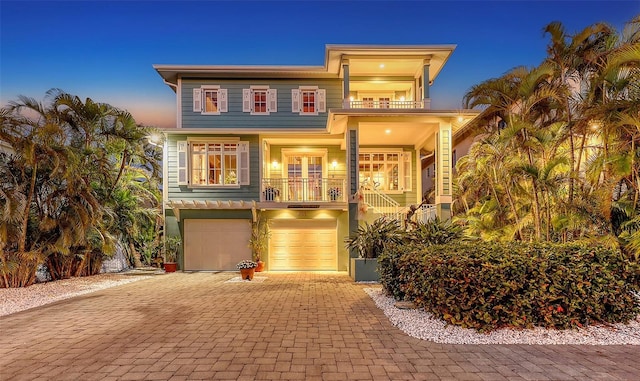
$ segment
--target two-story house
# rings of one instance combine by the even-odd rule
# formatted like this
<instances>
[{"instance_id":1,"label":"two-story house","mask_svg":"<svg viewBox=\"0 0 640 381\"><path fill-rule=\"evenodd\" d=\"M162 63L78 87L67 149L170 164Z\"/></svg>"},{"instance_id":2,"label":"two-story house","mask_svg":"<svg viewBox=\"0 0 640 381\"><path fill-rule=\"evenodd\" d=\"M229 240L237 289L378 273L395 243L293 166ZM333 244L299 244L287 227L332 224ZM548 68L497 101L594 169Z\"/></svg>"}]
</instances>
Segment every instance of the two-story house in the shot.
<instances>
[{"instance_id":1,"label":"two-story house","mask_svg":"<svg viewBox=\"0 0 640 381\"><path fill-rule=\"evenodd\" d=\"M452 134L477 115L475 110L432 110L429 88L455 48L451 45L405 46L328 45L324 66L225 66L153 65L166 84L176 92L177 128L165 129L163 192L167 235L179 235L183 241L180 267L185 270L234 270L236 263L251 256L248 245L252 223L259 216L267 220L270 230L266 263L268 270L348 270L349 256L342 241L364 220L383 215L403 220L409 207L421 203L423 192L421 161L425 156L434 156L438 166L435 204L418 211L425 218L437 214L447 219L451 202Z\"/></svg>"}]
</instances>

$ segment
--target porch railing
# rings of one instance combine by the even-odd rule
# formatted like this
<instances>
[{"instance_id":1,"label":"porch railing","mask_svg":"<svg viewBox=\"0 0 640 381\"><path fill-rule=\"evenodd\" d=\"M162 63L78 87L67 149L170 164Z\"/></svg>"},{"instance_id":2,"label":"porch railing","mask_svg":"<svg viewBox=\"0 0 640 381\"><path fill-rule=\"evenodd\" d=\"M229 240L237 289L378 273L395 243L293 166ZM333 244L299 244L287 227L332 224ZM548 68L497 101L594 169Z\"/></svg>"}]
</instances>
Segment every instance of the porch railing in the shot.
<instances>
[{"instance_id":1,"label":"porch railing","mask_svg":"<svg viewBox=\"0 0 640 381\"><path fill-rule=\"evenodd\" d=\"M399 203L383 193L379 191L366 182L361 183L361 191L364 197L364 202L369 206L367 207L372 208L374 213L380 214L395 220L402 221L403 219L401 208Z\"/></svg>"},{"instance_id":2,"label":"porch railing","mask_svg":"<svg viewBox=\"0 0 640 381\"><path fill-rule=\"evenodd\" d=\"M345 99L342 106L346 109L419 109L430 108L430 99L426 99L425 101L382 101L376 100L372 101L362 100L355 100Z\"/></svg>"},{"instance_id":3,"label":"porch railing","mask_svg":"<svg viewBox=\"0 0 640 381\"><path fill-rule=\"evenodd\" d=\"M267 202L346 202L347 198L345 185L347 180L340 178L265 178L262 183L261 196L261 200Z\"/></svg>"}]
</instances>

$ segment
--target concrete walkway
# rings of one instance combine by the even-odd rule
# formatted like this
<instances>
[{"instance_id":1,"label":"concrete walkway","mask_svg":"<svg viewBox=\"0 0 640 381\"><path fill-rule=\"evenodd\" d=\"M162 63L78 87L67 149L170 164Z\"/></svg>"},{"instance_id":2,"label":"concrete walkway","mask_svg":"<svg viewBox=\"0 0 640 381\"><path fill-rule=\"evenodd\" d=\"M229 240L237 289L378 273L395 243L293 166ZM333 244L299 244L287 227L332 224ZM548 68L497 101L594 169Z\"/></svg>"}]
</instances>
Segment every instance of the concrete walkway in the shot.
<instances>
[{"instance_id":1,"label":"concrete walkway","mask_svg":"<svg viewBox=\"0 0 640 381\"><path fill-rule=\"evenodd\" d=\"M593 380L640 380L640 348L631 346L442 345L411 338L395 328L362 290L366 285L354 284L344 273L263 273L268 278L265 282L225 283L236 274L231 273L175 273L108 289L0 318L0 380L255 380Z\"/></svg>"}]
</instances>

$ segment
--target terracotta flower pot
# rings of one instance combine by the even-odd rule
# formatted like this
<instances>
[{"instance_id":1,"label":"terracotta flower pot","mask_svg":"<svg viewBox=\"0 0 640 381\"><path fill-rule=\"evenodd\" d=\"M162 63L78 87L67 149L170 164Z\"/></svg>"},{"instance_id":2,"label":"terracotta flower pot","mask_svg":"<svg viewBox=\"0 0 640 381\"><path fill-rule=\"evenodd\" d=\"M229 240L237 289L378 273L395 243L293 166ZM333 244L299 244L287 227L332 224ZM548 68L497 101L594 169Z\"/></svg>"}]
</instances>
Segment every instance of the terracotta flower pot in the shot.
<instances>
[{"instance_id":1,"label":"terracotta flower pot","mask_svg":"<svg viewBox=\"0 0 640 381\"><path fill-rule=\"evenodd\" d=\"M165 262L164 265L164 269L166 273L172 272L176 272L177 268L177 263L173 262Z\"/></svg>"},{"instance_id":2,"label":"terracotta flower pot","mask_svg":"<svg viewBox=\"0 0 640 381\"><path fill-rule=\"evenodd\" d=\"M251 268L247 269L240 269L241 277L242 280L247 280L245 279L252 280L254 276L255 268Z\"/></svg>"},{"instance_id":3,"label":"terracotta flower pot","mask_svg":"<svg viewBox=\"0 0 640 381\"><path fill-rule=\"evenodd\" d=\"M259 260L257 262L257 267L255 268L255 272L262 272L264 270L265 264L263 261Z\"/></svg>"}]
</instances>

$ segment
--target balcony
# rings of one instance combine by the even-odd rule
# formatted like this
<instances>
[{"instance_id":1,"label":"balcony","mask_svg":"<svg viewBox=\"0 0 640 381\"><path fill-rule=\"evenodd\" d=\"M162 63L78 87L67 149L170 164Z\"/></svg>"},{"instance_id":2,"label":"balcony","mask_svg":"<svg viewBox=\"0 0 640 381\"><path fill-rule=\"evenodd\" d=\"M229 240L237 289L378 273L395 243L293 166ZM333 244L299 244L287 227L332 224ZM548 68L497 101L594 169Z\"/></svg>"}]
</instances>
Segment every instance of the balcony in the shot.
<instances>
[{"instance_id":1,"label":"balcony","mask_svg":"<svg viewBox=\"0 0 640 381\"><path fill-rule=\"evenodd\" d=\"M416 101L396 100L392 101L380 100L355 100L347 99L343 100L343 108L348 109L391 109L395 110L400 109L430 109L431 100L428 98L423 101Z\"/></svg>"},{"instance_id":2,"label":"balcony","mask_svg":"<svg viewBox=\"0 0 640 381\"><path fill-rule=\"evenodd\" d=\"M347 202L346 185L346 180L339 178L265 178L262 183L261 194L261 201L265 202L286 203L314 202Z\"/></svg>"}]
</instances>

